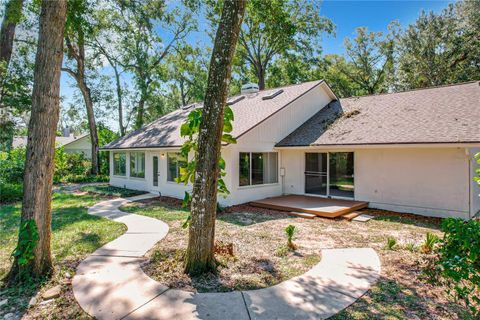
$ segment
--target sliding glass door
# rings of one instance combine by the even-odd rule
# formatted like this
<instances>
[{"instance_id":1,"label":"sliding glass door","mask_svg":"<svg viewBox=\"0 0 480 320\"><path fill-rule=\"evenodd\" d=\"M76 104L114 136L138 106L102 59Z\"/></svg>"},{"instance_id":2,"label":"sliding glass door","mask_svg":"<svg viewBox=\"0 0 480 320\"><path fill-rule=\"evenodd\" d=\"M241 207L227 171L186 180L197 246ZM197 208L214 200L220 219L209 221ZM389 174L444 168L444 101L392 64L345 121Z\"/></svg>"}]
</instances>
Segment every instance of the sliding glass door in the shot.
<instances>
[{"instance_id":1,"label":"sliding glass door","mask_svg":"<svg viewBox=\"0 0 480 320\"><path fill-rule=\"evenodd\" d=\"M305 193L326 196L350 198L354 198L354 156L353 152L338 152L334 153L305 153Z\"/></svg>"},{"instance_id":2,"label":"sliding glass door","mask_svg":"<svg viewBox=\"0 0 480 320\"><path fill-rule=\"evenodd\" d=\"M328 153L306 153L305 164L305 193L327 196L328 180L327 182L328 174Z\"/></svg>"}]
</instances>

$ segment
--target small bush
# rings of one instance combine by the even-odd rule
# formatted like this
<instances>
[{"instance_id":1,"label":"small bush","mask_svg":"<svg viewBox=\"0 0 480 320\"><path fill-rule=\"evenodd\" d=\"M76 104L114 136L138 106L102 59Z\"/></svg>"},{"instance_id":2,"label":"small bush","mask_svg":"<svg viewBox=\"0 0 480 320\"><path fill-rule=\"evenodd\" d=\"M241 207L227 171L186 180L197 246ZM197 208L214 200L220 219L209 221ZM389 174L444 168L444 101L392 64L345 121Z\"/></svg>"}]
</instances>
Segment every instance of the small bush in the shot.
<instances>
[{"instance_id":1,"label":"small bush","mask_svg":"<svg viewBox=\"0 0 480 320\"><path fill-rule=\"evenodd\" d=\"M21 183L1 183L0 181L0 203L9 203L18 201L22 200L23 194L23 184Z\"/></svg>"},{"instance_id":2,"label":"small bush","mask_svg":"<svg viewBox=\"0 0 480 320\"><path fill-rule=\"evenodd\" d=\"M444 285L448 288L447 291L455 300L463 301L474 317L480 317L480 221L473 220L465 221L458 219L450 218L444 220L442 224L442 228L444 232L444 237L434 249L434 255L429 259L425 270L432 283Z\"/></svg>"},{"instance_id":3,"label":"small bush","mask_svg":"<svg viewBox=\"0 0 480 320\"><path fill-rule=\"evenodd\" d=\"M285 228L285 232L287 237L287 245L291 250L295 250L297 247L293 242L293 237L296 231L296 230L295 226L291 225L289 225Z\"/></svg>"},{"instance_id":4,"label":"small bush","mask_svg":"<svg viewBox=\"0 0 480 320\"><path fill-rule=\"evenodd\" d=\"M410 242L405 245L405 249L411 252L415 252L417 249L416 244L414 242Z\"/></svg>"},{"instance_id":5,"label":"small bush","mask_svg":"<svg viewBox=\"0 0 480 320\"><path fill-rule=\"evenodd\" d=\"M397 244L397 240L392 236L391 236L387 238L387 241L385 247L386 250L395 250L395 248Z\"/></svg>"},{"instance_id":6,"label":"small bush","mask_svg":"<svg viewBox=\"0 0 480 320\"><path fill-rule=\"evenodd\" d=\"M426 237L424 242L421 247L421 252L425 253L427 254L432 252L434 248L435 244L437 244L440 240L438 236L432 233L428 232L426 235Z\"/></svg>"}]
</instances>

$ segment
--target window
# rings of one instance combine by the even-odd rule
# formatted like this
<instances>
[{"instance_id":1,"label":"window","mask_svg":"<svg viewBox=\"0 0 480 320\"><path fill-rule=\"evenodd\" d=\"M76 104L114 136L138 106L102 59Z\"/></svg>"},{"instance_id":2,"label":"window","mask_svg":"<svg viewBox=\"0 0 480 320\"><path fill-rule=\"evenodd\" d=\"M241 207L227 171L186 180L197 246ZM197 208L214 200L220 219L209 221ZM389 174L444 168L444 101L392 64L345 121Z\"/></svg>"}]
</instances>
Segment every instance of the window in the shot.
<instances>
[{"instance_id":1,"label":"window","mask_svg":"<svg viewBox=\"0 0 480 320\"><path fill-rule=\"evenodd\" d=\"M184 157L179 153L167 153L167 165L168 167L167 180L170 181L174 182L176 178L180 176L180 169L181 167L185 167L187 163L187 159Z\"/></svg>"},{"instance_id":2,"label":"window","mask_svg":"<svg viewBox=\"0 0 480 320\"><path fill-rule=\"evenodd\" d=\"M145 153L143 152L131 152L130 155L130 177L145 178Z\"/></svg>"},{"instance_id":3,"label":"window","mask_svg":"<svg viewBox=\"0 0 480 320\"><path fill-rule=\"evenodd\" d=\"M126 174L126 153L122 152L114 152L113 155L113 169L114 175L123 176L127 175Z\"/></svg>"},{"instance_id":4,"label":"window","mask_svg":"<svg viewBox=\"0 0 480 320\"><path fill-rule=\"evenodd\" d=\"M263 153L239 153L239 186L258 185L276 183L278 182L278 160L277 153L271 152L267 152Z\"/></svg>"}]
</instances>

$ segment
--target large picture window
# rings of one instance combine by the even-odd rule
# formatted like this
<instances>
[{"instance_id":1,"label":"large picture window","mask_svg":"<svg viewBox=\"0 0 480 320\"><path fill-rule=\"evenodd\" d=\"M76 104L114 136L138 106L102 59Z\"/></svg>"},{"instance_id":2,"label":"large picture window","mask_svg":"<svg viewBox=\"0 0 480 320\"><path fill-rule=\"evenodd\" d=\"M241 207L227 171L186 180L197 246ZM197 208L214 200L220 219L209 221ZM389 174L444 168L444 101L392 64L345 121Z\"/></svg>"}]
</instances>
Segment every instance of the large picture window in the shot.
<instances>
[{"instance_id":1,"label":"large picture window","mask_svg":"<svg viewBox=\"0 0 480 320\"><path fill-rule=\"evenodd\" d=\"M113 171L114 175L121 176L125 176L126 174L126 153L122 152L114 152L113 155Z\"/></svg>"},{"instance_id":2,"label":"large picture window","mask_svg":"<svg viewBox=\"0 0 480 320\"><path fill-rule=\"evenodd\" d=\"M130 155L130 177L143 178L145 178L145 153L143 152L131 152Z\"/></svg>"},{"instance_id":3,"label":"large picture window","mask_svg":"<svg viewBox=\"0 0 480 320\"><path fill-rule=\"evenodd\" d=\"M180 169L181 167L185 167L187 163L187 159L184 157L179 153L167 153L167 167L168 165L167 180L175 183L175 179L180 176Z\"/></svg>"},{"instance_id":4,"label":"large picture window","mask_svg":"<svg viewBox=\"0 0 480 320\"><path fill-rule=\"evenodd\" d=\"M273 152L255 153L245 153L241 152L239 156L239 186L258 185L276 183L278 182L278 158L277 153Z\"/></svg>"}]
</instances>

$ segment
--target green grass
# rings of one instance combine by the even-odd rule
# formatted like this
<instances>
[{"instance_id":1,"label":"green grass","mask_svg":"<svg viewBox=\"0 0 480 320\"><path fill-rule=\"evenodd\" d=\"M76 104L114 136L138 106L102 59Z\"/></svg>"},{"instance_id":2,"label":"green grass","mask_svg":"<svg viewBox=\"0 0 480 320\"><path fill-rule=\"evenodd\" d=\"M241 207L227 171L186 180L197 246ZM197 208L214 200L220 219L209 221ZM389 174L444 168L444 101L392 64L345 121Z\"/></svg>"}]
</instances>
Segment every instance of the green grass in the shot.
<instances>
[{"instance_id":1,"label":"green grass","mask_svg":"<svg viewBox=\"0 0 480 320\"><path fill-rule=\"evenodd\" d=\"M81 191L108 196L119 197L129 197L143 194L147 193L144 191L140 191L123 188L111 186L109 185L94 185L90 186L84 186L80 188Z\"/></svg>"},{"instance_id":2,"label":"green grass","mask_svg":"<svg viewBox=\"0 0 480 320\"><path fill-rule=\"evenodd\" d=\"M182 221L186 220L189 214L189 210L174 208L164 204L152 204L134 203L130 203L126 205L119 208L121 211L143 215L159 219L166 222L178 221Z\"/></svg>"},{"instance_id":3,"label":"green grass","mask_svg":"<svg viewBox=\"0 0 480 320\"><path fill-rule=\"evenodd\" d=\"M125 232L127 228L123 224L87 214L87 208L104 199L105 197L93 194L83 195L60 193L54 193L52 203L52 239L51 244L53 260L55 267L55 272L52 279L43 281L26 283L21 286L14 286L7 288L2 288L2 299L8 298L8 303L0 308L0 315L7 313L13 308L18 311L22 311L27 307L30 297L42 286L50 287L53 283L57 283L62 278L61 274L67 271L72 274L77 263L104 244L113 240ZM16 245L21 211L21 203L0 206L0 280L4 277L10 268L12 261L10 257ZM82 312L78 308L70 307L69 311Z\"/></svg>"},{"instance_id":4,"label":"green grass","mask_svg":"<svg viewBox=\"0 0 480 320\"><path fill-rule=\"evenodd\" d=\"M104 198L97 195L77 195L71 194L55 193L53 197L52 206L52 251L55 263L67 258L72 259L76 257L82 257L92 252L102 245L116 238L127 230L123 224L87 214L87 209L94 204L104 199ZM2 278L10 268L11 262L10 256L16 245L19 224L21 211L21 204L18 203L10 205L0 206L0 278Z\"/></svg>"}]
</instances>

